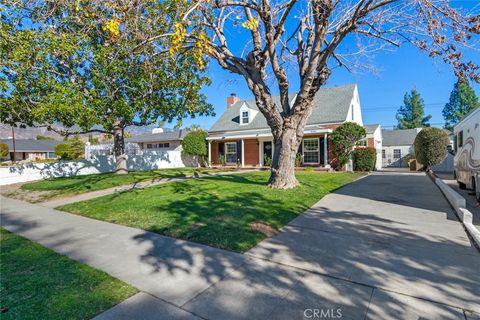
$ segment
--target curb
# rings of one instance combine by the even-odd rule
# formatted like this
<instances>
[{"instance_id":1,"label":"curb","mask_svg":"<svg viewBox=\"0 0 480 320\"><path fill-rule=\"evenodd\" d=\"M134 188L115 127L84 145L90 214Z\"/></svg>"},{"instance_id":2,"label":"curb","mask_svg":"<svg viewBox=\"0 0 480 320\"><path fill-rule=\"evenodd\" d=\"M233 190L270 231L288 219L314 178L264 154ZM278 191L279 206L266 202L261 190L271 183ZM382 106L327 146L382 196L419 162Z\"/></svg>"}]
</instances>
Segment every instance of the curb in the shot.
<instances>
[{"instance_id":1,"label":"curb","mask_svg":"<svg viewBox=\"0 0 480 320\"><path fill-rule=\"evenodd\" d=\"M471 212L466 208L466 202L465 198L455 191L433 173L432 176L429 175L444 195L450 204L454 209L458 217L463 224L468 233L474 241L478 248L480 248L480 232L473 224L473 216Z\"/></svg>"}]
</instances>

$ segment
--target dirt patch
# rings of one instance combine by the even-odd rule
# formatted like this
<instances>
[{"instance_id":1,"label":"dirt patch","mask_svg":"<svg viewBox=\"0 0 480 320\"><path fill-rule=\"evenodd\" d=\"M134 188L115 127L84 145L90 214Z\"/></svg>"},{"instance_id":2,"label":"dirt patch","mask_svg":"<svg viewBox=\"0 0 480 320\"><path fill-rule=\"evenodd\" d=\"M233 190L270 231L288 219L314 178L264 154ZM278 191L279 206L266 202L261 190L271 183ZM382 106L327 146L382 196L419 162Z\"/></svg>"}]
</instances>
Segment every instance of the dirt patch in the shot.
<instances>
[{"instance_id":1,"label":"dirt patch","mask_svg":"<svg viewBox=\"0 0 480 320\"><path fill-rule=\"evenodd\" d=\"M190 227L190 229L196 229L206 226L206 224L204 223L193 223Z\"/></svg>"},{"instance_id":2,"label":"dirt patch","mask_svg":"<svg viewBox=\"0 0 480 320\"><path fill-rule=\"evenodd\" d=\"M24 190L20 187L25 183L18 183L16 184L12 184L8 185L0 186L0 194L3 196L25 201L32 203L36 203L44 201L52 197L52 191L40 191Z\"/></svg>"},{"instance_id":3,"label":"dirt patch","mask_svg":"<svg viewBox=\"0 0 480 320\"><path fill-rule=\"evenodd\" d=\"M216 219L216 220L228 222L233 220L235 218L231 215L227 214L222 214L224 215L220 215L214 218Z\"/></svg>"},{"instance_id":4,"label":"dirt patch","mask_svg":"<svg viewBox=\"0 0 480 320\"><path fill-rule=\"evenodd\" d=\"M254 223L249 224L250 228L253 230L260 232L268 237L271 237L276 235L280 232L269 225L263 222L256 222Z\"/></svg>"}]
</instances>

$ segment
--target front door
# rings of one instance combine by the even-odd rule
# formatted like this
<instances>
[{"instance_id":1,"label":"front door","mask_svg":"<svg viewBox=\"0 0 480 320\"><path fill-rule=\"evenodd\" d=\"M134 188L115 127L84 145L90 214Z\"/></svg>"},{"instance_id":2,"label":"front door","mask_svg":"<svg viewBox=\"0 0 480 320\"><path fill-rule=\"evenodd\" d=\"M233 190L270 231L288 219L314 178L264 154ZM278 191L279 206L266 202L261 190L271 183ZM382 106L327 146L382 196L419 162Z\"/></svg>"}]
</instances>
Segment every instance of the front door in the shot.
<instances>
[{"instance_id":1,"label":"front door","mask_svg":"<svg viewBox=\"0 0 480 320\"><path fill-rule=\"evenodd\" d=\"M264 141L263 144L263 165L266 166L270 166L273 154L272 151L272 142L270 141Z\"/></svg>"}]
</instances>

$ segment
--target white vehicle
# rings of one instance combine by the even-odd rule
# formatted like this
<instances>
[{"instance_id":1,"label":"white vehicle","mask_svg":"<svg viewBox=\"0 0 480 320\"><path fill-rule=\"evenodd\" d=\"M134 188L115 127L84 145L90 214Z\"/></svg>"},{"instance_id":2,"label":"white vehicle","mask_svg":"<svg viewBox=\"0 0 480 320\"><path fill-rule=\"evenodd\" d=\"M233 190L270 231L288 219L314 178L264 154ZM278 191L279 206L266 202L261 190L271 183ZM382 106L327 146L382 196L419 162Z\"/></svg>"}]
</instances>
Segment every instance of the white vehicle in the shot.
<instances>
[{"instance_id":1,"label":"white vehicle","mask_svg":"<svg viewBox=\"0 0 480 320\"><path fill-rule=\"evenodd\" d=\"M461 189L469 188L475 191L477 200L480 201L480 106L470 113L454 127L454 146L455 150L454 165L454 175Z\"/></svg>"}]
</instances>

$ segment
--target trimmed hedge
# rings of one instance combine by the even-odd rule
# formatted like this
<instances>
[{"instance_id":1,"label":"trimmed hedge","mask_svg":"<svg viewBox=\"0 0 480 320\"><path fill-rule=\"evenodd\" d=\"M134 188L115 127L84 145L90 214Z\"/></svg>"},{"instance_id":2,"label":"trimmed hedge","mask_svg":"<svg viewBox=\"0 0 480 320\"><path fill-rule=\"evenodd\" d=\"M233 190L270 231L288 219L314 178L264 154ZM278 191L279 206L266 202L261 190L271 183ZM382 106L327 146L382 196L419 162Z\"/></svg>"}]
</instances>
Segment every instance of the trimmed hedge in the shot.
<instances>
[{"instance_id":1,"label":"trimmed hedge","mask_svg":"<svg viewBox=\"0 0 480 320\"><path fill-rule=\"evenodd\" d=\"M9 148L7 144L3 143L1 143L0 146L0 156L3 157L7 157L9 154Z\"/></svg>"},{"instance_id":2,"label":"trimmed hedge","mask_svg":"<svg viewBox=\"0 0 480 320\"><path fill-rule=\"evenodd\" d=\"M376 159L376 150L373 148L357 148L354 152L355 166L355 170L362 171L369 171L373 170L375 165Z\"/></svg>"},{"instance_id":3,"label":"trimmed hedge","mask_svg":"<svg viewBox=\"0 0 480 320\"><path fill-rule=\"evenodd\" d=\"M422 129L417 135L415 139L414 145L415 149L415 157L418 162L424 165L427 171L432 165L440 164L447 156L447 147L450 142L447 134L444 130L437 128L433 128L431 127Z\"/></svg>"}]
</instances>

